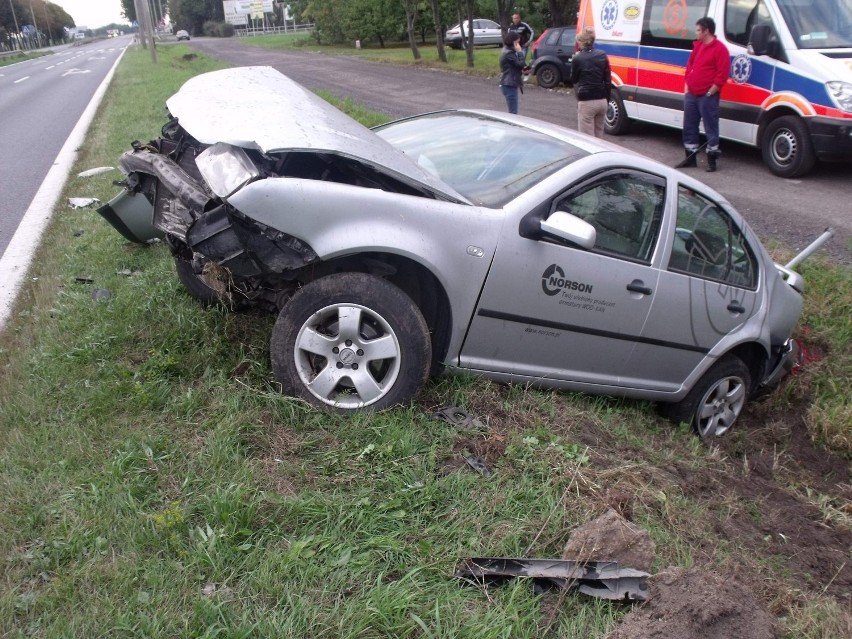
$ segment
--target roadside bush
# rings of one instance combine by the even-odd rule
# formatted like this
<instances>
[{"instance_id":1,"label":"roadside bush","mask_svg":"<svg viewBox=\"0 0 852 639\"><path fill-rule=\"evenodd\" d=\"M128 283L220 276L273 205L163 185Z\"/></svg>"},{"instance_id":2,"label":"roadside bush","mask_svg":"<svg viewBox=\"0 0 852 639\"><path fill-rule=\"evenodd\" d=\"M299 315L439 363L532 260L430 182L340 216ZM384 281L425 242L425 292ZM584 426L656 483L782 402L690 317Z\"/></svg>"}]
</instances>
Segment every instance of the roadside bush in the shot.
<instances>
[{"instance_id":1,"label":"roadside bush","mask_svg":"<svg viewBox=\"0 0 852 639\"><path fill-rule=\"evenodd\" d=\"M207 21L203 25L203 35L210 37L233 37L235 33L234 26L228 22Z\"/></svg>"}]
</instances>

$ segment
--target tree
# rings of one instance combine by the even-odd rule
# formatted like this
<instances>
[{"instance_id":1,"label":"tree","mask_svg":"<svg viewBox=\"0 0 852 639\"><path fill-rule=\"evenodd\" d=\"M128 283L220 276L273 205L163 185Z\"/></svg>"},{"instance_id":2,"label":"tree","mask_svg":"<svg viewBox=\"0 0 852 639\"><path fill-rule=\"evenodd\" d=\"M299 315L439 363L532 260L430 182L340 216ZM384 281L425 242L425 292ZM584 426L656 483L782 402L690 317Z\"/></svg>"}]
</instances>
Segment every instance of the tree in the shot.
<instances>
[{"instance_id":1,"label":"tree","mask_svg":"<svg viewBox=\"0 0 852 639\"><path fill-rule=\"evenodd\" d=\"M406 18L406 29L410 46L415 60L420 60L421 58L416 42L415 31L415 25L417 20L418 14L417 0L403 0Z\"/></svg>"},{"instance_id":2,"label":"tree","mask_svg":"<svg viewBox=\"0 0 852 639\"><path fill-rule=\"evenodd\" d=\"M171 0L169 13L173 24L177 24L178 28L187 30L194 34L204 34L204 23L209 21L218 22L224 22L224 8L221 0Z\"/></svg>"},{"instance_id":3,"label":"tree","mask_svg":"<svg viewBox=\"0 0 852 639\"><path fill-rule=\"evenodd\" d=\"M73 18L61 7L45 0L0 0L0 31L3 37L4 44L10 48L20 48L23 43L20 37L23 26L35 22L40 33L35 43L27 42L27 46L35 46L39 38L50 41L61 41L65 35L64 28L75 26Z\"/></svg>"},{"instance_id":4,"label":"tree","mask_svg":"<svg viewBox=\"0 0 852 639\"><path fill-rule=\"evenodd\" d=\"M444 29L441 21L440 0L429 0L430 7L432 12L434 29L436 38L436 47L440 61L446 63L447 59L443 38L444 34Z\"/></svg>"}]
</instances>

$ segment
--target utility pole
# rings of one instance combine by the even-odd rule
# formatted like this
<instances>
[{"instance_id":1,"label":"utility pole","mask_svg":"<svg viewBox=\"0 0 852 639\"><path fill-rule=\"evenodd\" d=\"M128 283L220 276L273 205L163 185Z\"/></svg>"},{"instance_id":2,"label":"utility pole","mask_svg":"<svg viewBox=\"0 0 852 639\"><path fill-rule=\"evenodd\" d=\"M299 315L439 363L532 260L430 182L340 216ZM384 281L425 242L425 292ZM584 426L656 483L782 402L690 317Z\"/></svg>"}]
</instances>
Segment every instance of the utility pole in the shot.
<instances>
[{"instance_id":1,"label":"utility pole","mask_svg":"<svg viewBox=\"0 0 852 639\"><path fill-rule=\"evenodd\" d=\"M153 65L157 63L157 57L152 20L149 1L147 0L143 0L142 3L144 7L145 18L150 44L151 57Z\"/></svg>"},{"instance_id":2,"label":"utility pole","mask_svg":"<svg viewBox=\"0 0 852 639\"><path fill-rule=\"evenodd\" d=\"M39 31L32 4L32 0L30 0L31 18L32 16L33 23L34 29L35 27L37 45L40 49L41 45L41 36Z\"/></svg>"},{"instance_id":3,"label":"utility pole","mask_svg":"<svg viewBox=\"0 0 852 639\"><path fill-rule=\"evenodd\" d=\"M18 40L20 32L20 30L16 16L14 6L11 0L9 2L13 17L15 25L15 42L16 48L20 48Z\"/></svg>"},{"instance_id":4,"label":"utility pole","mask_svg":"<svg viewBox=\"0 0 852 639\"><path fill-rule=\"evenodd\" d=\"M134 8L136 16L137 28L138 29L137 33L143 49L147 49L146 38L147 36L144 27L144 16L140 9L140 0L134 0Z\"/></svg>"}]
</instances>

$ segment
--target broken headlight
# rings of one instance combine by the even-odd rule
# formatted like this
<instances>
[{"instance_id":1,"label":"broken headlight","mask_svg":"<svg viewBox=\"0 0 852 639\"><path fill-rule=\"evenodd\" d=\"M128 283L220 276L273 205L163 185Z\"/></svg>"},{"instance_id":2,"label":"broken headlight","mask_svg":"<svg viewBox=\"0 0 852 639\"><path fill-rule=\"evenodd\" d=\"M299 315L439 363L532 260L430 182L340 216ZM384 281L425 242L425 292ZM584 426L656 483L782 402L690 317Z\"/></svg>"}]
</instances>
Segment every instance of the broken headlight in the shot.
<instances>
[{"instance_id":1,"label":"broken headlight","mask_svg":"<svg viewBox=\"0 0 852 639\"><path fill-rule=\"evenodd\" d=\"M243 149L232 145L220 142L209 147L196 157L196 164L202 176L212 191L221 198L226 198L259 175L258 169Z\"/></svg>"}]
</instances>

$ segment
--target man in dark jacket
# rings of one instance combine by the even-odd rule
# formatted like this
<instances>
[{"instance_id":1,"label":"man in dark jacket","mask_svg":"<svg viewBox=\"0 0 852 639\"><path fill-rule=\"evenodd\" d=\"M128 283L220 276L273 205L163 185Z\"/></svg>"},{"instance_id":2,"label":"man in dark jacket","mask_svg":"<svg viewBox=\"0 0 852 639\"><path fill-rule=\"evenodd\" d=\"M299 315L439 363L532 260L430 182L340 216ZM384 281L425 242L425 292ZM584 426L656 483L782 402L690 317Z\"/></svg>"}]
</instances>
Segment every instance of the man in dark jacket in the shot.
<instances>
[{"instance_id":1,"label":"man in dark jacket","mask_svg":"<svg viewBox=\"0 0 852 639\"><path fill-rule=\"evenodd\" d=\"M696 167L699 147L699 122L703 120L705 133L707 137L707 171L716 171L719 155L719 121L720 93L729 76L730 59L727 47L715 37L715 21L707 16L696 21L696 40L686 66L683 127L683 141L686 157L679 167Z\"/></svg>"},{"instance_id":2,"label":"man in dark jacket","mask_svg":"<svg viewBox=\"0 0 852 639\"><path fill-rule=\"evenodd\" d=\"M571 80L578 103L578 130L582 133L598 137L603 137L604 122L611 86L611 73L608 57L603 51L593 48L595 40L595 33L592 27L586 27L576 38L582 49L573 56L571 64Z\"/></svg>"},{"instance_id":3,"label":"man in dark jacket","mask_svg":"<svg viewBox=\"0 0 852 639\"><path fill-rule=\"evenodd\" d=\"M520 38L520 43L524 56L525 61L528 50L534 36L534 31L527 23L523 22L519 13L515 13L512 17L512 22L507 29L507 32L515 32L519 34Z\"/></svg>"}]
</instances>

